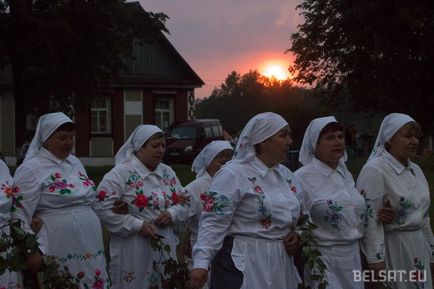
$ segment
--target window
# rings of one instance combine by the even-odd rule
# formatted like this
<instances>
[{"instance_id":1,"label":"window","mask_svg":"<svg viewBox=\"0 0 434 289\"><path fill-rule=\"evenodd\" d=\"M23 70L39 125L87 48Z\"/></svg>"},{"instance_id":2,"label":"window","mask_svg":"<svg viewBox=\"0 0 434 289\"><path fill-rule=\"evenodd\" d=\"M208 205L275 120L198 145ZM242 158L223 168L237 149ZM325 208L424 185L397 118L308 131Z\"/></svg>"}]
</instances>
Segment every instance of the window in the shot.
<instances>
[{"instance_id":1,"label":"window","mask_svg":"<svg viewBox=\"0 0 434 289\"><path fill-rule=\"evenodd\" d=\"M91 130L92 134L111 134L111 118L110 97L99 97L94 99L93 100L91 106Z\"/></svg>"},{"instance_id":2,"label":"window","mask_svg":"<svg viewBox=\"0 0 434 289\"><path fill-rule=\"evenodd\" d=\"M155 124L159 127L164 131L168 128L173 121L174 116L173 99L174 98L164 97L158 97L156 98L155 99Z\"/></svg>"},{"instance_id":3,"label":"window","mask_svg":"<svg viewBox=\"0 0 434 289\"><path fill-rule=\"evenodd\" d=\"M197 129L194 127L175 127L170 133L170 137L176 139L196 139L197 137Z\"/></svg>"}]
</instances>

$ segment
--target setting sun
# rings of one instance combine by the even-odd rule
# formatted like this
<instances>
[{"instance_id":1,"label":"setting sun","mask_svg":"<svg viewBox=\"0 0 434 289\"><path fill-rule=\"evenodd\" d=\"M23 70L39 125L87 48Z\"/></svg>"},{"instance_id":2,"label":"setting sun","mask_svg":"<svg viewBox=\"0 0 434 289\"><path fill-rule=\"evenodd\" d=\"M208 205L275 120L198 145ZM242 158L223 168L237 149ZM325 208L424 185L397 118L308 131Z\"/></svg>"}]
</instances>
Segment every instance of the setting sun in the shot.
<instances>
[{"instance_id":1,"label":"setting sun","mask_svg":"<svg viewBox=\"0 0 434 289\"><path fill-rule=\"evenodd\" d=\"M264 65L264 68L263 68L261 73L265 76L269 78L275 78L282 81L287 79L290 75L287 68L283 65L279 63L271 63Z\"/></svg>"}]
</instances>

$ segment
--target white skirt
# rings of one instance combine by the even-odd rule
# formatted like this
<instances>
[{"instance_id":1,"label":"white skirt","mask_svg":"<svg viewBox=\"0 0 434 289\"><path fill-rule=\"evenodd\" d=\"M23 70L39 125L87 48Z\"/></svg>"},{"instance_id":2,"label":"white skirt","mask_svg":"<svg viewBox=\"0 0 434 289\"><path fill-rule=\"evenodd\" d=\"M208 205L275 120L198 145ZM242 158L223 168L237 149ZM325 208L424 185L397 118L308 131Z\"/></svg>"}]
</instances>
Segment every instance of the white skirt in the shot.
<instances>
[{"instance_id":1,"label":"white skirt","mask_svg":"<svg viewBox=\"0 0 434 289\"><path fill-rule=\"evenodd\" d=\"M432 284L430 266L430 261L431 251L422 230L418 230L414 231L385 231L385 265L387 270L403 270L402 280L394 280L390 283L393 289L405 289L409 288L422 289L433 289ZM418 275L423 278L418 282L416 282L417 278L414 274ZM422 272L423 276L418 273L418 271Z\"/></svg>"},{"instance_id":2,"label":"white skirt","mask_svg":"<svg viewBox=\"0 0 434 289\"><path fill-rule=\"evenodd\" d=\"M336 289L364 289L364 284L360 281L355 281L353 269L361 273L361 262L359 244L357 240L351 244L347 245L336 245L328 247L318 247L318 248L322 255L322 259L326 266L325 279L328 283L327 288ZM306 284L311 286L314 289L318 287L318 282L306 281ZM305 281L312 272L310 272L306 265L305 272Z\"/></svg>"},{"instance_id":3,"label":"white skirt","mask_svg":"<svg viewBox=\"0 0 434 289\"><path fill-rule=\"evenodd\" d=\"M296 289L301 280L293 261L293 257L288 255L285 250L282 240L269 240L265 239L240 236L234 236L233 246L231 256L236 268L243 273L243 281L241 289Z\"/></svg>"}]
</instances>

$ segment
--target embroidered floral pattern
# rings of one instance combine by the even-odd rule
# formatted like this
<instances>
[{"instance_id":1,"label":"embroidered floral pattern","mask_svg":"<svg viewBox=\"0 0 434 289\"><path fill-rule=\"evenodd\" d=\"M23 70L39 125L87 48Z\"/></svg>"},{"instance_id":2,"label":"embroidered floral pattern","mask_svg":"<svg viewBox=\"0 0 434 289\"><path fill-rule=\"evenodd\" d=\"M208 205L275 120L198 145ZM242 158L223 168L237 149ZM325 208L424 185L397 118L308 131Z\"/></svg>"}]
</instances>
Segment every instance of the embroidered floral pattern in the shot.
<instances>
[{"instance_id":1,"label":"embroidered floral pattern","mask_svg":"<svg viewBox=\"0 0 434 289\"><path fill-rule=\"evenodd\" d=\"M93 191L96 191L96 187L94 183L88 176L81 172L79 172L79 179L83 181L83 185L86 187L87 187L91 186Z\"/></svg>"},{"instance_id":2,"label":"embroidered floral pattern","mask_svg":"<svg viewBox=\"0 0 434 289\"><path fill-rule=\"evenodd\" d=\"M339 231L341 230L341 222L343 218L341 212L343 209L343 207L338 205L335 201L334 203L330 198L327 202L328 208L326 212L326 217L325 215L324 220L329 223L330 223L331 227Z\"/></svg>"},{"instance_id":3,"label":"embroidered floral pattern","mask_svg":"<svg viewBox=\"0 0 434 289\"><path fill-rule=\"evenodd\" d=\"M261 187L262 186L257 185L256 182L256 177L254 177L248 178L250 177L246 178L251 182L251 185L253 190L258 196L259 212L261 216L261 226L266 229L268 229L271 225L271 212L270 212L265 205L265 195Z\"/></svg>"},{"instance_id":4,"label":"embroidered floral pattern","mask_svg":"<svg viewBox=\"0 0 434 289\"><path fill-rule=\"evenodd\" d=\"M202 200L203 208L203 212L211 213L210 212L220 215L223 214L223 209L228 206L229 200L226 196L219 194L216 192L208 191L210 192L201 193L200 198Z\"/></svg>"},{"instance_id":5,"label":"embroidered floral pattern","mask_svg":"<svg viewBox=\"0 0 434 289\"><path fill-rule=\"evenodd\" d=\"M384 255L385 257L384 250L385 246L383 242L382 244L381 242L379 252L377 252L376 257L379 260L384 260Z\"/></svg>"},{"instance_id":6,"label":"embroidered floral pattern","mask_svg":"<svg viewBox=\"0 0 434 289\"><path fill-rule=\"evenodd\" d=\"M417 289L425 289L424 284L426 280L426 276L424 276L425 271L424 268L425 268L421 260L417 257L415 257L414 260L414 265L416 270L411 270L412 278L410 278L416 282L413 282Z\"/></svg>"},{"instance_id":7,"label":"embroidered floral pattern","mask_svg":"<svg viewBox=\"0 0 434 289\"><path fill-rule=\"evenodd\" d=\"M136 279L134 275L136 274L133 272L128 272L124 271L123 280L128 283L130 283L134 280Z\"/></svg>"},{"instance_id":8,"label":"embroidered floral pattern","mask_svg":"<svg viewBox=\"0 0 434 289\"><path fill-rule=\"evenodd\" d=\"M98 192L96 196L96 198L97 198L99 202L104 201L107 197L108 199L108 195L106 191L102 190Z\"/></svg>"},{"instance_id":9,"label":"embroidered floral pattern","mask_svg":"<svg viewBox=\"0 0 434 289\"><path fill-rule=\"evenodd\" d=\"M67 180L64 177L63 179L60 173L55 173L54 175L50 176L50 180L48 183L49 190L50 192L54 192L56 191L62 195L66 194L70 194L73 192L69 189L75 188L73 184L68 184Z\"/></svg>"},{"instance_id":10,"label":"embroidered floral pattern","mask_svg":"<svg viewBox=\"0 0 434 289\"><path fill-rule=\"evenodd\" d=\"M396 223L400 225L404 223L405 223L406 220L408 216L408 211L411 207L412 205L409 201L404 198L406 197L400 197L398 212L396 218Z\"/></svg>"},{"instance_id":11,"label":"embroidered floral pattern","mask_svg":"<svg viewBox=\"0 0 434 289\"><path fill-rule=\"evenodd\" d=\"M362 190L361 194L363 197L365 201L365 210L363 214L361 215L361 219L363 222L365 230L367 228L369 223L369 219L371 219L374 217L373 214L373 210L371 205L370 200L367 196L366 192Z\"/></svg>"},{"instance_id":12,"label":"embroidered floral pattern","mask_svg":"<svg viewBox=\"0 0 434 289\"><path fill-rule=\"evenodd\" d=\"M99 257L104 256L104 251L102 250L100 250L93 254L89 252L88 252L84 254L79 254L75 253L66 255L68 256L63 257L59 257L57 258L58 262L63 263L73 260L74 261L85 261L91 259L95 259Z\"/></svg>"},{"instance_id":13,"label":"embroidered floral pattern","mask_svg":"<svg viewBox=\"0 0 434 289\"><path fill-rule=\"evenodd\" d=\"M144 186L143 182L141 178L137 172L129 172L130 175L126 184L134 190L136 195L134 199L131 203L138 208L141 213L145 208L150 208L154 210L165 210L174 205L178 204L180 200L180 195L176 192L176 188L175 186L177 182L175 177L170 178L170 177L166 170L163 170L163 179L162 181L164 185L169 185L172 193L168 194L164 191L160 192L152 192L148 195L145 194L142 188Z\"/></svg>"},{"instance_id":14,"label":"embroidered floral pattern","mask_svg":"<svg viewBox=\"0 0 434 289\"><path fill-rule=\"evenodd\" d=\"M23 196L18 196L17 198L16 193L20 192L19 191L19 188L15 186L15 187L10 184L7 182L3 184L2 184L0 188L6 196L7 198L12 199L12 204L11 211L13 212L17 210L18 209L22 208L22 205L20 201L24 200L23 199Z\"/></svg>"},{"instance_id":15,"label":"embroidered floral pattern","mask_svg":"<svg viewBox=\"0 0 434 289\"><path fill-rule=\"evenodd\" d=\"M288 184L290 188L290 191L294 193L295 194L297 193L297 189L295 185L292 184L292 179L286 179L286 181Z\"/></svg>"}]
</instances>

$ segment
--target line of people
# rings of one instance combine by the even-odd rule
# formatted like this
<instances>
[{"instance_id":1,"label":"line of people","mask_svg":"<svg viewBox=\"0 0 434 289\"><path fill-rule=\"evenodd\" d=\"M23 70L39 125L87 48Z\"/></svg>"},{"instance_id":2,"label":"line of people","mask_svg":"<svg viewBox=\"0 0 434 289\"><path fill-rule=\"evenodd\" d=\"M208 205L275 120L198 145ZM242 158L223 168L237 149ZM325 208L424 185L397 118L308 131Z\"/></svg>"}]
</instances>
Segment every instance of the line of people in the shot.
<instances>
[{"instance_id":1,"label":"line of people","mask_svg":"<svg viewBox=\"0 0 434 289\"><path fill-rule=\"evenodd\" d=\"M278 114L267 112L254 116L242 130L235 150L225 141L212 142L204 148L191 165L197 179L184 188L171 168L162 163L165 150L165 138L161 129L153 125L139 125L116 155L116 166L105 175L97 189L89 178L81 162L71 154L75 127L71 119L62 113L53 113L42 116L23 163L16 171L13 182L5 165L0 163L2 187L0 214L3 225L11 218L22 220L26 231L31 232L31 222L35 215L42 219L42 226L38 234L40 252L29 254L27 263L30 270L37 273L45 255L56 256L59 263L80 279L81 288L132 288L136 289L163 288L156 274L155 261L175 257L178 241L176 226L187 221L191 230L192 264L190 288L239 289L296 288L302 281L294 264L293 255L302 245L296 222L305 214L317 227L312 233L327 269L325 277L330 289L364 289L364 283L355 281L353 271L362 270L360 250L365 254L369 268L377 274L382 270L405 270L425 275L411 282L400 280L389 284L393 289L416 288L432 288L431 267L434 262L434 238L430 228L429 212L430 198L429 187L421 169L409 159L416 153L421 127L408 115L393 113L383 119L372 155L363 168L356 183L346 166L344 127L333 116L314 119L306 130L300 153L300 161L304 166L294 173L279 163L285 160L292 142L289 124ZM20 275L13 272L7 272L0 277L0 288L20 288ZM110 261L107 269L100 221L110 233ZM151 242L157 235L170 247L163 255L154 251ZM127 212L119 212L116 207L126 205ZM317 282L309 281L310 288L317 288ZM315 273L305 269L304 278Z\"/></svg>"}]
</instances>

